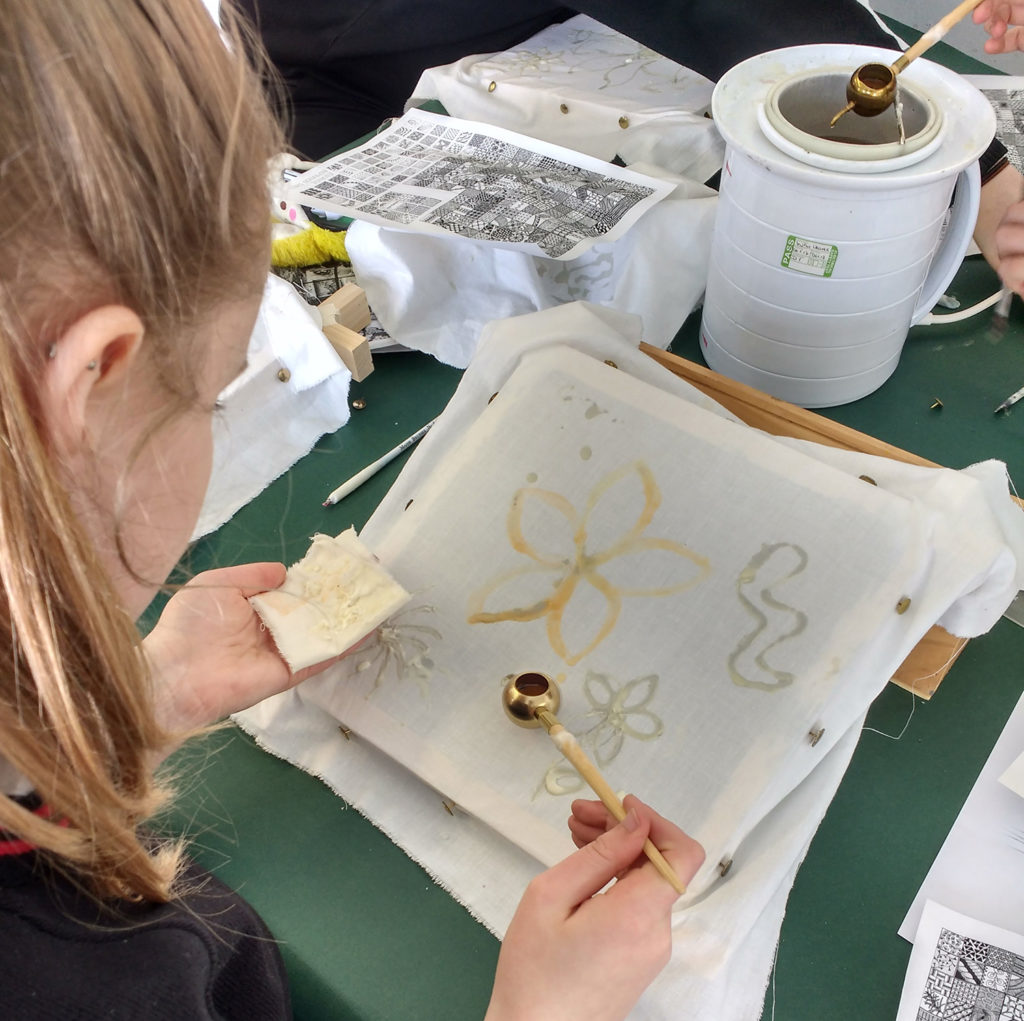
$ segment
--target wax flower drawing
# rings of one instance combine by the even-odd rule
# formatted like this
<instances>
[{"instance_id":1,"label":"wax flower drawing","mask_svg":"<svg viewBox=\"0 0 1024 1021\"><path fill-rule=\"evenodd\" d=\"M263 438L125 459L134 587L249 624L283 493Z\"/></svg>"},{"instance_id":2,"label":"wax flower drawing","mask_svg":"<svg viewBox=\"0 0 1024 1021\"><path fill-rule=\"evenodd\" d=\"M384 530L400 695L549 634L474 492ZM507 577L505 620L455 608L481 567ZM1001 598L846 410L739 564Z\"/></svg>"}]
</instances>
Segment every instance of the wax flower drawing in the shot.
<instances>
[{"instance_id":1,"label":"wax flower drawing","mask_svg":"<svg viewBox=\"0 0 1024 1021\"><path fill-rule=\"evenodd\" d=\"M596 89L632 87L630 92L648 92L659 96L666 87L696 76L695 72L681 67L655 51L602 26L594 28L577 27L569 31L569 44L559 50L546 45L525 46L496 56L485 62L486 68L498 70L511 78L570 75L581 71L602 75Z\"/></svg>"},{"instance_id":2,"label":"wax flower drawing","mask_svg":"<svg viewBox=\"0 0 1024 1021\"><path fill-rule=\"evenodd\" d=\"M505 524L511 547L529 561L499 574L469 597L468 623L527 622L544 619L551 648L569 665L576 664L610 635L619 619L625 597L661 597L680 593L701 583L710 573L709 561L676 540L645 535L661 502L661 493L650 467L638 460L609 472L593 486L580 511L562 493L529 485L515 492ZM621 527L622 507L640 505L634 521Z\"/></svg>"},{"instance_id":3,"label":"wax flower drawing","mask_svg":"<svg viewBox=\"0 0 1024 1021\"><path fill-rule=\"evenodd\" d=\"M575 736L600 767L606 766L618 756L627 737L642 741L649 741L660 737L663 732L663 721L648 708L657 691L659 678L655 673L632 679L616 689L612 677L589 669L582 686L584 696L592 708L587 712L587 717L597 717L597 724ZM585 782L577 771L564 760L548 768L542 785L552 795L572 794L584 789Z\"/></svg>"},{"instance_id":4,"label":"wax flower drawing","mask_svg":"<svg viewBox=\"0 0 1024 1021\"><path fill-rule=\"evenodd\" d=\"M404 609L392 616L371 633L370 637L345 656L353 666L354 672L362 674L375 670L372 688L377 688L387 673L392 672L397 680L413 679L425 696L434 665L428 654L432 646L429 640L440 641L443 636L437 629L422 622L422 617L413 620L414 615L433 614L436 607L426 604L419 604Z\"/></svg>"}]
</instances>

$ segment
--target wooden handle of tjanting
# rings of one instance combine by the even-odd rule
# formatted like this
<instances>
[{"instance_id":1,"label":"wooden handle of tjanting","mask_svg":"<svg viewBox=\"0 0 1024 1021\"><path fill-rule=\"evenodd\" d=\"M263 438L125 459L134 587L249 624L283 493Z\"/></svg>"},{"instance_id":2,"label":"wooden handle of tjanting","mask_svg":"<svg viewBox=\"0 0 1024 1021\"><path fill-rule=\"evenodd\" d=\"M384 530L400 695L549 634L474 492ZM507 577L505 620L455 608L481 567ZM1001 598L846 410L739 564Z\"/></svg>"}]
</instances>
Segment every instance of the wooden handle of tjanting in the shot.
<instances>
[{"instance_id":1,"label":"wooden handle of tjanting","mask_svg":"<svg viewBox=\"0 0 1024 1021\"><path fill-rule=\"evenodd\" d=\"M556 721L547 730L557 747L579 773L617 821L622 821L627 813L621 801L571 733ZM642 849L656 869L680 895L686 893L686 886L651 840L646 839Z\"/></svg>"},{"instance_id":2,"label":"wooden handle of tjanting","mask_svg":"<svg viewBox=\"0 0 1024 1021\"><path fill-rule=\"evenodd\" d=\"M983 0L964 0L959 5L928 30L891 65L895 73L901 71L914 59L920 55L945 36L948 30L980 4Z\"/></svg>"}]
</instances>

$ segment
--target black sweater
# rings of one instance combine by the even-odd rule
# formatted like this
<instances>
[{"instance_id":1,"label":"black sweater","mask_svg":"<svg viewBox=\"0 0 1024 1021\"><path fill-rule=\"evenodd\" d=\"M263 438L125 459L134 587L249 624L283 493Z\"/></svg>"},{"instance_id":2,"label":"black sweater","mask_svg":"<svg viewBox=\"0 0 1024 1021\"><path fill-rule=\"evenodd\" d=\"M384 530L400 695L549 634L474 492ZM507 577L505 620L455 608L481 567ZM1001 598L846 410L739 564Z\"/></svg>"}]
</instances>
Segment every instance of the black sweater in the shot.
<instances>
[{"instance_id":1,"label":"black sweater","mask_svg":"<svg viewBox=\"0 0 1024 1021\"><path fill-rule=\"evenodd\" d=\"M856 0L834 0L813 4L805 0L764 0L741 4L710 0L578 0L570 8L548 0L516 0L515 4L478 0L241 0L241 6L254 19L268 52L284 78L292 102L293 142L298 150L316 159L377 128L385 118L400 115L422 71L472 54L509 49L547 26L582 12L713 80L744 58L776 48L815 42L846 42L896 48L896 43Z\"/></svg>"},{"instance_id":2,"label":"black sweater","mask_svg":"<svg viewBox=\"0 0 1024 1021\"><path fill-rule=\"evenodd\" d=\"M229 1021L275 1021L292 1017L286 976L277 946L257 913L236 894L192 864L184 875L185 887L197 890L171 905L153 905L122 902L103 908L65 879L53 874L39 855L31 852L0 855L0 1015L7 1021Z\"/></svg>"}]
</instances>

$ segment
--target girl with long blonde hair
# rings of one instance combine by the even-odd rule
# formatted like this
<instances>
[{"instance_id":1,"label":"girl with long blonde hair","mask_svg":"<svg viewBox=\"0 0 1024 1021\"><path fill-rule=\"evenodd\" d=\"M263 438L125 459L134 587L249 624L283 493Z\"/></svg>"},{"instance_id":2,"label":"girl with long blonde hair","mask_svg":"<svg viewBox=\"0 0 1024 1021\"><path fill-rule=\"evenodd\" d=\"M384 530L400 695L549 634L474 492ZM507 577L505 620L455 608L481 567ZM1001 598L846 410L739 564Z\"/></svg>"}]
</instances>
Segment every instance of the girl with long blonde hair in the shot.
<instances>
[{"instance_id":1,"label":"girl with long blonde hair","mask_svg":"<svg viewBox=\"0 0 1024 1021\"><path fill-rule=\"evenodd\" d=\"M0 444L0 807L0 1004L6 1018L272 1018L289 1016L286 978L273 940L250 907L190 862L181 846L147 837L144 823L168 795L152 771L190 733L305 679L290 673L252 612L246 597L282 583L282 564L252 564L205 573L176 594L144 643L133 624L180 555L195 523L210 471L210 423L218 393L241 371L268 261L267 160L283 143L263 97L267 77L243 56L256 51L224 10L222 34L198 0L4 0L0 31ZM639 855L645 837L655 839L683 877L692 875L703 857L698 845L642 804L632 799L626 823L612 827L598 803L577 803L570 826L582 850L531 884L502 951L490 1018L620 1018L667 959L672 890ZM515 972L538 952L561 961L551 985L525 986ZM591 897L617 875L622 877L605 897Z\"/></svg>"}]
</instances>

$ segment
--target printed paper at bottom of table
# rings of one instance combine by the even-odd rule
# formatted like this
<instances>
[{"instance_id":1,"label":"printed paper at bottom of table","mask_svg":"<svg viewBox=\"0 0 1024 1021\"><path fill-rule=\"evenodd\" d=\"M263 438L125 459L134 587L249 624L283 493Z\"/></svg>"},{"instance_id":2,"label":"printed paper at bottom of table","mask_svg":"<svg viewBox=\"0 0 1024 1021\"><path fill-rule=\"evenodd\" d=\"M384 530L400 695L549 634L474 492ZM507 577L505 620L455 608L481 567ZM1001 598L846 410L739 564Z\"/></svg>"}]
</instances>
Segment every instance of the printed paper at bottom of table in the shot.
<instances>
[{"instance_id":1,"label":"printed paper at bottom of table","mask_svg":"<svg viewBox=\"0 0 1024 1021\"><path fill-rule=\"evenodd\" d=\"M988 924L950 910L930 900L925 906L905 980L897 1021L1024 1021L1024 936Z\"/></svg>"}]
</instances>

